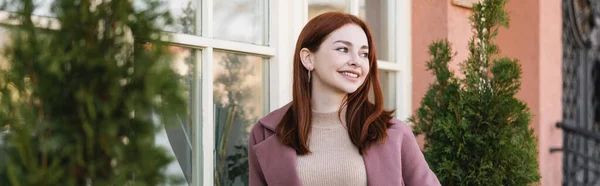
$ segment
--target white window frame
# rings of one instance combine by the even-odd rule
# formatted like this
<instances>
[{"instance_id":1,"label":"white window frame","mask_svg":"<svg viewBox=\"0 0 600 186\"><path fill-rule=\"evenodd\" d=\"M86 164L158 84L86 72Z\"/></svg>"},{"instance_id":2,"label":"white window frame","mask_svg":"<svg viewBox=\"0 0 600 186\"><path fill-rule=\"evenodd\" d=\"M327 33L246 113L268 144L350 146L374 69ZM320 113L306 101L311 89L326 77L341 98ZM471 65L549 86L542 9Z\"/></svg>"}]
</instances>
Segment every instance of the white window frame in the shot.
<instances>
[{"instance_id":1,"label":"white window frame","mask_svg":"<svg viewBox=\"0 0 600 186\"><path fill-rule=\"evenodd\" d=\"M412 31L411 33L412 23L411 19L412 11L412 0L403 0L401 1L395 1L395 10L388 9L388 12L396 12L395 17L395 26L396 36L394 41L396 46L394 50L396 54L395 58L396 62L395 64L399 64L401 68L399 74L396 78L396 88L397 96L396 100L397 110L397 118L405 120L412 115Z\"/></svg>"},{"instance_id":2,"label":"white window frame","mask_svg":"<svg viewBox=\"0 0 600 186\"><path fill-rule=\"evenodd\" d=\"M288 103L292 98L292 60L296 39L307 21L308 11L308 0L266 0L265 7L268 12L266 18L265 39L268 38L266 45L258 45L218 39L214 39L213 28L213 0L197 0L200 4L197 13L202 18L197 20L196 25L202 25L196 29L201 32L200 36L176 33L168 33L169 37L162 38L162 40L177 46L202 50L192 55L201 54L201 58L197 57L195 68L194 84L199 86L193 86L195 100L192 104L193 127L194 134L200 135L193 135L192 164L192 185L214 185L214 173L215 149L214 144L215 130L213 114L213 78L212 65L214 50L221 50L239 52L268 58L269 74L269 100L268 110L272 111ZM412 91L411 20L411 0L398 1L388 0L390 4L387 11L389 17L387 25L394 25L394 28L388 26L388 38L393 38L388 47L390 53L395 54L394 61L378 60L379 69L395 72L395 89L393 93L396 98L396 117L403 120L410 116L412 109ZM57 29L61 27L55 18L38 16L34 16L34 21L37 26L42 27L49 24L51 29ZM359 0L349 0L349 13L358 16L359 12ZM0 11L0 24L17 25L17 22L7 21L10 12Z\"/></svg>"},{"instance_id":3,"label":"white window frame","mask_svg":"<svg viewBox=\"0 0 600 186\"><path fill-rule=\"evenodd\" d=\"M198 70L200 82L201 86L201 94L200 105L194 108L198 109L192 112L198 117L196 121L201 121L195 123L195 134L201 134L195 136L194 141L193 158L192 185L214 185L214 164L216 160L214 143L215 131L213 99L213 70L212 66L214 49L238 52L269 58L269 71L270 75L275 71L281 68L280 66L271 62L277 51L275 47L269 45L265 46L218 39L214 39L213 8L214 0L201 0L201 8L200 10L202 17L196 25L201 25L201 36L181 34L172 34L172 42L176 44L183 44L192 47L199 47L202 51L202 62L198 61L196 66L200 66ZM269 17L272 17L272 9L273 5L266 3L264 5L268 13L264 20L266 24L264 29L265 35L264 39L269 39L269 43L273 43L277 42L277 38L268 37L272 27L272 22ZM271 96L278 96L278 91L273 94L274 88L277 88L279 78L269 78L269 85ZM269 100L270 105L267 106L271 108L273 100ZM269 0L264 1L270 2Z\"/></svg>"}]
</instances>

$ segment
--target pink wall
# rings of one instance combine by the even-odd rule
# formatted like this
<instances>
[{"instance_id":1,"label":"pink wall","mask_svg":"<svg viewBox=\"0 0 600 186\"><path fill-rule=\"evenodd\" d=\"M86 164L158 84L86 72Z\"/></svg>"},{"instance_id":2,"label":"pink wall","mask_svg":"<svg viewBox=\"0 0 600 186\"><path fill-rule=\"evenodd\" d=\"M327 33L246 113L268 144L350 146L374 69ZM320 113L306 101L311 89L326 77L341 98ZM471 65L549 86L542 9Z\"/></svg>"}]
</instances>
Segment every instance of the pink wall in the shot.
<instances>
[{"instance_id":1,"label":"pink wall","mask_svg":"<svg viewBox=\"0 0 600 186\"><path fill-rule=\"evenodd\" d=\"M522 88L517 97L525 101L528 105L534 115L532 125L536 129L535 134L539 136L539 130L537 130L539 126L539 95L540 91L539 76L540 38L539 29L539 4L538 0L523 0L519 1L508 1L507 10L510 14L511 19L509 28L500 28L500 32L496 40L497 44L500 46L501 56L505 56L511 58L517 58L522 66L523 71L522 78Z\"/></svg>"},{"instance_id":2,"label":"pink wall","mask_svg":"<svg viewBox=\"0 0 600 186\"><path fill-rule=\"evenodd\" d=\"M472 35L472 31L469 20L469 17L472 11L468 8L465 8L453 5L452 3L445 3L448 7L448 14L447 18L449 27L448 30L448 40L452 45L454 52L457 52L452 61L450 65L451 70L454 70L457 75L462 78L464 76L460 72L459 64L466 60L469 55L468 48L468 42Z\"/></svg>"},{"instance_id":3,"label":"pink wall","mask_svg":"<svg viewBox=\"0 0 600 186\"><path fill-rule=\"evenodd\" d=\"M526 102L532 111L533 117L532 125L538 138L538 145L541 180L541 185L561 185L562 179L562 153L556 153L550 154L549 148L562 146L562 131L555 127L556 122L560 121L562 117L561 97L562 93L562 42L561 37L562 27L561 0L524 0L516 1L508 2L507 9L512 17L509 29L501 29L497 40L503 55L519 59L523 69L522 89L517 96Z\"/></svg>"},{"instance_id":4,"label":"pink wall","mask_svg":"<svg viewBox=\"0 0 600 186\"><path fill-rule=\"evenodd\" d=\"M522 82L522 88L517 97L527 103L534 116L531 124L538 139L540 170L542 177L540 184L545 186L561 185L562 175L562 153L549 153L550 147L562 147L562 131L555 128L556 122L560 121L562 117L561 97L562 93L562 78L561 74L562 62L562 50L561 31L562 27L561 6L561 0L510 0L506 8L511 17L509 29L501 28L496 43L500 46L501 56L519 59L523 69ZM458 73L458 64L467 58L468 54L467 45L472 33L468 18L472 10L453 5L450 0L445 0L441 3L433 0L413 0L412 30L413 36L413 68L413 109L418 108L421 100L428 87L433 80L433 75L425 70L425 62L431 58L427 53L427 46L434 40L446 38L452 43L453 49L457 54L450 66Z\"/></svg>"},{"instance_id":5,"label":"pink wall","mask_svg":"<svg viewBox=\"0 0 600 186\"><path fill-rule=\"evenodd\" d=\"M538 97L540 105L539 125L540 141L539 147L540 155L540 169L542 172L542 185L562 185L562 153L556 152L551 154L548 150L552 147L562 147L562 130L556 128L555 124L562 120L562 27L561 0L540 0L540 55L539 66L540 96Z\"/></svg>"},{"instance_id":6,"label":"pink wall","mask_svg":"<svg viewBox=\"0 0 600 186\"><path fill-rule=\"evenodd\" d=\"M427 72L425 66L426 61L430 59L428 52L428 45L435 40L438 40L446 38L448 34L447 12L448 6L444 3L440 3L440 0L412 0L412 59L413 57L412 72L413 76L412 85L413 89L412 108L414 109L418 108L421 99L426 92L429 85L434 79L430 72Z\"/></svg>"}]
</instances>

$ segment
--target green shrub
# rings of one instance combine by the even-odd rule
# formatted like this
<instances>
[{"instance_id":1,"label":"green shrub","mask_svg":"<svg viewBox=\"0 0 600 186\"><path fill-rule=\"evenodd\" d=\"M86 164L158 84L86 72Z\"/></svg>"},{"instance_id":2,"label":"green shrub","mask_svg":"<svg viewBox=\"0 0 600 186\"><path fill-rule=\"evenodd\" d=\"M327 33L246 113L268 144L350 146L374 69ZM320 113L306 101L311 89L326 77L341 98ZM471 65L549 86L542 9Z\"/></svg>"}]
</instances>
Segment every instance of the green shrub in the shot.
<instances>
[{"instance_id":1,"label":"green shrub","mask_svg":"<svg viewBox=\"0 0 600 186\"><path fill-rule=\"evenodd\" d=\"M34 7L33 0L12 0L4 7L17 13L11 18L20 24L8 28L11 33L9 44L1 54L7 58L7 68L0 69L0 125L6 129L0 149L0 185L48 186L61 185L162 185L182 180L165 174L166 167L172 160L165 150L155 145L155 135L161 126L155 120L154 114L161 114L166 118L185 109L181 78L171 67L171 56L165 46L156 40L161 36L160 25L172 23L169 13L161 10L158 0L145 0L139 4L142 8L138 9L128 0L99 1L95 0L53 0L52 11L59 26L50 29L43 25L35 25L31 18Z\"/></svg>"},{"instance_id":2,"label":"green shrub","mask_svg":"<svg viewBox=\"0 0 600 186\"><path fill-rule=\"evenodd\" d=\"M497 36L499 26L508 26L508 16L504 9L507 0L484 0L479 4L474 5L472 14L470 18L474 31L469 43L470 57L460 64L464 78L457 77L448 67L453 55L449 42L445 40L437 41L430 45L429 50L432 59L426 63L427 67L436 77L422 101L415 115L408 120L414 124L415 134L425 134L425 156L430 166L444 185L529 185L538 181L540 177L538 169L536 139L530 126L531 114L526 104L514 97L519 89L522 70L516 59L495 57L500 48L491 41Z\"/></svg>"}]
</instances>

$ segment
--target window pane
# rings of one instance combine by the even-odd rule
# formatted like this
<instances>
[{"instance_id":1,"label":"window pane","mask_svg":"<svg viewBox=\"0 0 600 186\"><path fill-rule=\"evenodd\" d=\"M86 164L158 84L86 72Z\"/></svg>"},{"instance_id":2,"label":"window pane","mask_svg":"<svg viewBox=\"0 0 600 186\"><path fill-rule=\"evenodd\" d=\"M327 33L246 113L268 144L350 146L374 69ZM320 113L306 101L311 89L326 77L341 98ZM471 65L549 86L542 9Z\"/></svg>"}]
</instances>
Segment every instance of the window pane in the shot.
<instances>
[{"instance_id":1,"label":"window pane","mask_svg":"<svg viewBox=\"0 0 600 186\"><path fill-rule=\"evenodd\" d=\"M168 118L167 121L171 122L166 129L167 135L172 149L184 175L187 182L192 184L192 143L193 127L191 109L193 105L194 101L200 101L193 99L193 83L195 62L199 57L200 52L196 50L173 46L169 48L174 54L174 59L172 66L177 73L181 75L181 80L185 86L184 92L187 100L188 100L188 107L184 113L177 114L174 118Z\"/></svg>"},{"instance_id":2,"label":"window pane","mask_svg":"<svg viewBox=\"0 0 600 186\"><path fill-rule=\"evenodd\" d=\"M396 109L396 103L395 105L396 99L396 83L395 85L396 72L392 71L383 70L379 69L378 72L379 72L380 84L382 91L384 102L384 109L389 109L387 110ZM372 90L370 90L369 93L369 101L374 102L374 95Z\"/></svg>"},{"instance_id":3,"label":"window pane","mask_svg":"<svg viewBox=\"0 0 600 186\"><path fill-rule=\"evenodd\" d=\"M380 82L381 82L382 90L384 98L384 108L387 109L396 109L396 78L396 72L393 71L379 70Z\"/></svg>"},{"instance_id":4,"label":"window pane","mask_svg":"<svg viewBox=\"0 0 600 186\"><path fill-rule=\"evenodd\" d=\"M394 61L393 56L394 53L392 47L388 47L394 44L393 41L394 41L390 35L396 32L388 30L393 29L392 25L388 24L390 19L393 19L389 15L386 8L392 4L387 0L369 0L367 4L365 0L360 0L359 17L367 22L371 30L374 40L377 53L377 58L381 60Z\"/></svg>"},{"instance_id":5,"label":"window pane","mask_svg":"<svg viewBox=\"0 0 600 186\"><path fill-rule=\"evenodd\" d=\"M215 185L248 185L247 141L251 127L258 119L264 115L268 106L268 99L265 98L267 94L268 87L267 83L267 64L263 58L242 54L237 54L215 51L213 68L214 78L213 86L214 104L215 133Z\"/></svg>"},{"instance_id":6,"label":"window pane","mask_svg":"<svg viewBox=\"0 0 600 186\"><path fill-rule=\"evenodd\" d=\"M268 0L219 0L214 2L214 31L213 33L215 38L219 39L242 42L262 45L268 43L266 33L267 35L267 25L266 21L268 16L267 12Z\"/></svg>"},{"instance_id":7,"label":"window pane","mask_svg":"<svg viewBox=\"0 0 600 186\"><path fill-rule=\"evenodd\" d=\"M196 27L201 25L196 25L197 20L202 20L198 17L195 16L200 15L196 11L202 10L199 6L199 1L193 0L170 0L166 2L168 2L169 8L174 20L174 26L172 27L165 28L166 31L195 35L193 34L199 34L200 30L197 31Z\"/></svg>"},{"instance_id":8,"label":"window pane","mask_svg":"<svg viewBox=\"0 0 600 186\"><path fill-rule=\"evenodd\" d=\"M42 16L55 16L55 14L50 12L51 4L55 1L53 0L33 0L34 6L35 6L35 10L33 11L33 15ZM17 12L18 10L18 6L14 6L14 3L11 3L11 0L0 0L0 6L3 10L13 12ZM17 0L17 4L21 4L24 2L18 2ZM5 7L1 7L5 5L7 6Z\"/></svg>"},{"instance_id":9,"label":"window pane","mask_svg":"<svg viewBox=\"0 0 600 186\"><path fill-rule=\"evenodd\" d=\"M34 0L35 5L37 6L34 12L33 13L34 15L45 16L55 16L55 14L50 12L51 11L50 7L54 0Z\"/></svg>"},{"instance_id":10,"label":"window pane","mask_svg":"<svg viewBox=\"0 0 600 186\"><path fill-rule=\"evenodd\" d=\"M323 13L332 11L341 12L349 12L349 0L308 0L308 20L309 20Z\"/></svg>"},{"instance_id":11,"label":"window pane","mask_svg":"<svg viewBox=\"0 0 600 186\"><path fill-rule=\"evenodd\" d=\"M162 6L155 11L164 11L168 9L172 16L173 20L173 25L169 26L163 26L165 20L157 20L156 24L161 27L164 27L163 30L169 32L189 34L193 35L200 33L200 25L196 25L201 19L199 16L200 4L198 0L160 0ZM148 8L144 0L133 0L134 6L137 10L143 10Z\"/></svg>"}]
</instances>

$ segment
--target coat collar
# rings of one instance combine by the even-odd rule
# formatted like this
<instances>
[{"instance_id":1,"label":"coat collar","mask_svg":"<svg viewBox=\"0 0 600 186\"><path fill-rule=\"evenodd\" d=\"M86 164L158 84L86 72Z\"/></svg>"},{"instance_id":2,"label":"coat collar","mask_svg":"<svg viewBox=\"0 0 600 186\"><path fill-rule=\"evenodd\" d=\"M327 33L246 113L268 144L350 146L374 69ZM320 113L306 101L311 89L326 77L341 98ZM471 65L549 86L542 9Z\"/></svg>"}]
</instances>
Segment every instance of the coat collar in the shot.
<instances>
[{"instance_id":1,"label":"coat collar","mask_svg":"<svg viewBox=\"0 0 600 186\"><path fill-rule=\"evenodd\" d=\"M292 148L281 144L278 137L274 133L275 129L285 114L291 108L291 102L276 110L259 120L259 123L269 130L272 135L268 136L266 139L253 147L267 183L274 185L302 186L297 170L296 151ZM367 150L367 154L362 157L364 161L367 174L368 185L404 185L402 179L389 179L390 176L401 176L402 172L398 169L401 165L400 159L394 157L399 155L399 147L393 146L393 144L398 144L398 141L393 141L403 134L398 130L392 130L388 129L388 137L385 143L378 143L374 144ZM393 125L402 124L398 119L392 119Z\"/></svg>"},{"instance_id":2,"label":"coat collar","mask_svg":"<svg viewBox=\"0 0 600 186\"><path fill-rule=\"evenodd\" d=\"M259 122L266 128L272 130L270 131L275 131L275 129L279 123L283 118L286 112L291 108L292 104L291 102L284 106L270 113L266 116L260 119Z\"/></svg>"},{"instance_id":3,"label":"coat collar","mask_svg":"<svg viewBox=\"0 0 600 186\"><path fill-rule=\"evenodd\" d=\"M296 169L297 165L297 160L296 162L297 155L295 149L281 144L279 139L274 132L277 126L285 114L291 107L291 103L289 103L284 106L272 112L258 121L265 128L264 135L267 138L253 147L266 181L270 185L302 186L302 185Z\"/></svg>"}]
</instances>

